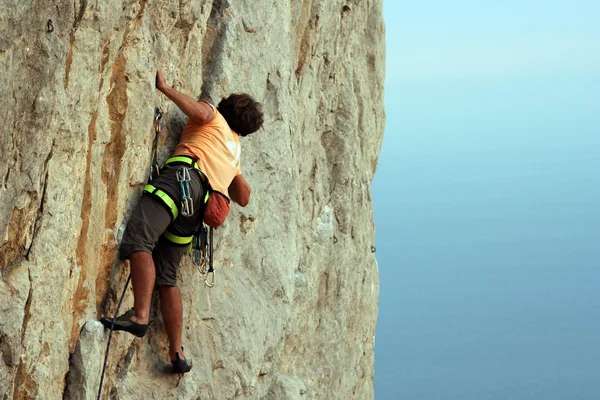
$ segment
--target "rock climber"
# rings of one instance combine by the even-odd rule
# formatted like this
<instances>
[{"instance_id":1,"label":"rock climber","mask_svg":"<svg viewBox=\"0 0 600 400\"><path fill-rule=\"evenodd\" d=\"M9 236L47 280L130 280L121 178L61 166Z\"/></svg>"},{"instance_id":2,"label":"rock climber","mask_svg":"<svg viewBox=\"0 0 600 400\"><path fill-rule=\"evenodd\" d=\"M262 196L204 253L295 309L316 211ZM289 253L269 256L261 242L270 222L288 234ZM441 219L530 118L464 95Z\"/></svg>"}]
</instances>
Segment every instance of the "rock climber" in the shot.
<instances>
[{"instance_id":1,"label":"rock climber","mask_svg":"<svg viewBox=\"0 0 600 400\"><path fill-rule=\"evenodd\" d=\"M228 194L231 200L244 207L248 204L251 190L240 169L240 138L257 131L263 124L262 105L247 94L233 94L221 100L217 107L203 100L198 101L178 91L166 84L163 74L159 69L156 74L156 88L174 102L189 117L178 144L156 180L146 187L140 201L134 210L124 232L119 252L123 259L129 259L134 300L133 308L117 318L114 323L114 330L128 332L141 338L147 333L152 294L155 284L158 288L161 310L169 343L169 354L172 372L185 373L191 369L193 363L185 357L182 345L182 302L177 285L177 274L180 261L187 249L194 231L202 222L205 197L209 187L215 191ZM182 211L180 178L187 167L193 212L187 213ZM113 318L103 317L101 321L105 327L110 328Z\"/></svg>"}]
</instances>

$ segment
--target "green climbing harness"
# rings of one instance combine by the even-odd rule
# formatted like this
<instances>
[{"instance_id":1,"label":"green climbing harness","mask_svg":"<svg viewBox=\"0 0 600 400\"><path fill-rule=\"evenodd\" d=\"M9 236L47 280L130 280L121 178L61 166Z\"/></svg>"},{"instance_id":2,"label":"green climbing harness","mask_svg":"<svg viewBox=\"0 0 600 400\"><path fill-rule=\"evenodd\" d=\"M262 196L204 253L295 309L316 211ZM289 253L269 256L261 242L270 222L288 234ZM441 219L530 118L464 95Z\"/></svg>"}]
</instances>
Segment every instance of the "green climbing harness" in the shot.
<instances>
[{"instance_id":1,"label":"green climbing harness","mask_svg":"<svg viewBox=\"0 0 600 400\"><path fill-rule=\"evenodd\" d=\"M193 202L191 198L191 191L189 186L190 178L189 169L193 168L199 173L203 186L207 187L208 180L203 172L199 168L197 161L187 156L175 156L168 159L161 169L170 166L182 166L186 167L181 171L177 171L177 178L182 191L181 208L181 215L186 216L193 215ZM172 220L176 219L180 212L175 199L168 193L160 189L149 183L144 188L144 192L156 198L170 213ZM163 236L174 244L181 245L188 245L192 242L193 236L180 236L168 231L164 231ZM206 204L210 195L207 189L203 202Z\"/></svg>"},{"instance_id":2,"label":"green climbing harness","mask_svg":"<svg viewBox=\"0 0 600 400\"><path fill-rule=\"evenodd\" d=\"M199 272L205 276L205 283L207 287L212 288L215 282L215 277L213 261L213 227L201 222L194 233L188 236L181 236L168 231L163 232L163 237L175 244L181 246L185 246L189 245L189 253L192 258L194 264L199 267ZM181 215L193 215L193 203L191 199L191 192L189 186L190 177L189 173L189 169L194 169L199 173L203 187L207 190L203 200L203 206L205 209L211 196L211 193L219 193L212 190L206 176L201 170L196 160L188 156L175 156L168 159L160 169L170 166L183 166L186 168L177 174L178 179L182 191L181 210ZM171 195L149 183L144 188L144 192L153 196L169 211L173 221L179 214L179 209L175 200Z\"/></svg>"},{"instance_id":3,"label":"green climbing harness","mask_svg":"<svg viewBox=\"0 0 600 400\"><path fill-rule=\"evenodd\" d=\"M151 184L147 184L144 188L144 193L148 193L148 194L152 195L160 201L167 209L170 212L172 220L176 219L179 214L178 208L175 202L169 194L162 190L157 188Z\"/></svg>"}]
</instances>

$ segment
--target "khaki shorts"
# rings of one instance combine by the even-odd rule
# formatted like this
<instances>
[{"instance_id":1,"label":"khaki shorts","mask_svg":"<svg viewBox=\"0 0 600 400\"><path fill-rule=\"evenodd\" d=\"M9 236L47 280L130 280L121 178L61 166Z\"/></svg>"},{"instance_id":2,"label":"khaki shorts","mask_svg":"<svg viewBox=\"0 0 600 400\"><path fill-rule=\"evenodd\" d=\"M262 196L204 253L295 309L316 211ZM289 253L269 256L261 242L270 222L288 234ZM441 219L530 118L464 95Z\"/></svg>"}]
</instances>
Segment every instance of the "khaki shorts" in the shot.
<instances>
[{"instance_id":1,"label":"khaki shorts","mask_svg":"<svg viewBox=\"0 0 600 400\"><path fill-rule=\"evenodd\" d=\"M173 221L171 214L163 203L152 195L145 193L140 200L133 212L125 230L120 247L121 258L128 259L131 253L139 251L152 254L156 269L156 285L176 286L177 273L181 259L188 249L189 245L178 245L161 236L165 230L177 236L191 236L202 221L203 203L205 192L198 173L191 168L190 173L190 186L194 207L194 214L188 217L181 215L181 201L180 186L175 173L185 167L182 166L167 166L162 169L160 175L151 184L169 194L179 208L179 215Z\"/></svg>"}]
</instances>

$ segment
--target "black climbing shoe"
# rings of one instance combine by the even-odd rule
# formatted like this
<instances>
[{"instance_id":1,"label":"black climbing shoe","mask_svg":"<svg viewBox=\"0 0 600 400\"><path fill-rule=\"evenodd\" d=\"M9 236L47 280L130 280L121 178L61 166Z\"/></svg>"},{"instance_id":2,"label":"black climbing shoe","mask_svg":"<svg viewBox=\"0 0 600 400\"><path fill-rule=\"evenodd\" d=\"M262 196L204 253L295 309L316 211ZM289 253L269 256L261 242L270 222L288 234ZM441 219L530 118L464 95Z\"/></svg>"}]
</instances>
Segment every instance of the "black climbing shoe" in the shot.
<instances>
[{"instance_id":1,"label":"black climbing shoe","mask_svg":"<svg viewBox=\"0 0 600 400\"><path fill-rule=\"evenodd\" d=\"M145 336L148 326L147 324L139 324L134 322L130 319L135 313L133 309L131 309L115 319L113 331L125 331L134 335L134 336L141 337ZM99 320L106 327L104 328L110 329L112 324L112 318L104 317Z\"/></svg>"},{"instance_id":2,"label":"black climbing shoe","mask_svg":"<svg viewBox=\"0 0 600 400\"><path fill-rule=\"evenodd\" d=\"M176 355L176 359L171 361L171 365L167 365L164 370L165 373L181 374L189 372L192 368L192 364L191 360L185 359L181 359L178 352Z\"/></svg>"}]
</instances>

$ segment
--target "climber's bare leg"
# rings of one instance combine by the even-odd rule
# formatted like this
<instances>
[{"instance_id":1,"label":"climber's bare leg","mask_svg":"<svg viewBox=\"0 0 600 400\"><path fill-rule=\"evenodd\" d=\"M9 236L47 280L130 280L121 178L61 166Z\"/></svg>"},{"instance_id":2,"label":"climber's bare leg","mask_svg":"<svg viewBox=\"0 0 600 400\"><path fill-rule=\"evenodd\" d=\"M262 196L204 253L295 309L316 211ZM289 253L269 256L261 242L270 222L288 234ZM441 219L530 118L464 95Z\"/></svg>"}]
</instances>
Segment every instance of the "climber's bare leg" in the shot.
<instances>
[{"instance_id":1,"label":"climber's bare leg","mask_svg":"<svg viewBox=\"0 0 600 400\"><path fill-rule=\"evenodd\" d=\"M153 259L151 254L142 251L138 251L130 254L129 258L130 262L131 278L134 295L134 305L135 315L131 317L131 321L140 324L148 324L152 295L156 278L156 273Z\"/></svg>"},{"instance_id":2,"label":"climber's bare leg","mask_svg":"<svg viewBox=\"0 0 600 400\"><path fill-rule=\"evenodd\" d=\"M170 345L169 348L169 356L171 361L176 360L176 353L179 353L180 358L184 359L182 344L182 329L183 325L182 310L182 302L179 290L176 286L159 285L159 291L162 315Z\"/></svg>"}]
</instances>

